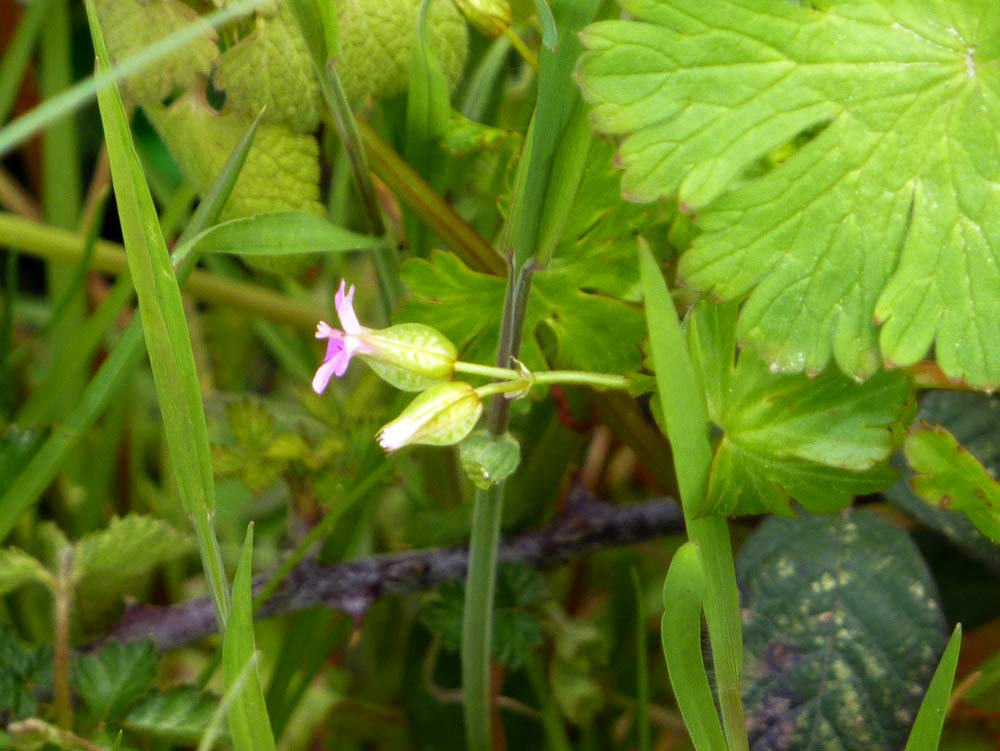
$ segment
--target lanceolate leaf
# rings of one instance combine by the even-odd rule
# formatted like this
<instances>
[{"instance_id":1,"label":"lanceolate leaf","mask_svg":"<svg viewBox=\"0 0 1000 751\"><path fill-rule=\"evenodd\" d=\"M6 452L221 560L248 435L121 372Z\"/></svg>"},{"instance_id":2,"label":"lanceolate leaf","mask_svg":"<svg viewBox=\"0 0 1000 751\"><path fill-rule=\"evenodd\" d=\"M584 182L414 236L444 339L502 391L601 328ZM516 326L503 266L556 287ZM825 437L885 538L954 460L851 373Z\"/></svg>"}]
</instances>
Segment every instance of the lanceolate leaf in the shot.
<instances>
[{"instance_id":1,"label":"lanceolate leaf","mask_svg":"<svg viewBox=\"0 0 1000 751\"><path fill-rule=\"evenodd\" d=\"M929 572L916 547L904 532L873 514L863 513L768 520L745 544L736 563L742 592L745 651L744 690L751 747L800 751L887 751L901 749L944 646L944 621Z\"/></svg>"},{"instance_id":2,"label":"lanceolate leaf","mask_svg":"<svg viewBox=\"0 0 1000 751\"><path fill-rule=\"evenodd\" d=\"M711 513L791 513L791 498L814 512L831 512L849 504L853 496L881 490L891 485L896 476L886 463L896 443L897 424L901 423L912 392L905 376L898 372L882 372L861 385L832 369L817 377L773 373L754 351L739 352L735 349L737 305L700 302L687 321L692 359L704 382L711 421L724 431L713 462L707 507Z\"/></svg>"},{"instance_id":3,"label":"lanceolate leaf","mask_svg":"<svg viewBox=\"0 0 1000 751\"><path fill-rule=\"evenodd\" d=\"M738 333L780 370L818 372L833 358L847 375L867 379L885 361L905 366L925 357L932 344L944 373L981 387L1000 386L1000 217L994 209L1000 177L1000 149L994 126L1000 116L1000 9L992 0L914 3L903 0L836 0L820 4L685 0L623 0L635 21L607 21L588 27L579 75L585 96L596 104L592 120L600 131L627 135L620 152L625 195L645 202L675 193L703 231L681 263L680 274L691 284L725 299L746 299ZM761 171L758 161L774 149L796 141L804 143L787 161Z\"/></svg>"}]
</instances>

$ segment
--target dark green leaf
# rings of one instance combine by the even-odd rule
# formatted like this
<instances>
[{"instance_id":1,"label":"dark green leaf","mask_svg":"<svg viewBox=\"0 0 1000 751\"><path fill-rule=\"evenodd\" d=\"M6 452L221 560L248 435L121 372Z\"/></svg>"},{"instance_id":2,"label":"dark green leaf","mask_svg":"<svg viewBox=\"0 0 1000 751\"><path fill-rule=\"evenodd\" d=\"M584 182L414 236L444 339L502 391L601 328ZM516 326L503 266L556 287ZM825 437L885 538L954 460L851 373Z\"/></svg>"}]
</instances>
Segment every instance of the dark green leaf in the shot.
<instances>
[{"instance_id":1,"label":"dark green leaf","mask_svg":"<svg viewBox=\"0 0 1000 751\"><path fill-rule=\"evenodd\" d=\"M153 641L124 644L117 642L110 642L97 653L82 655L76 663L75 686L80 697L90 708L99 720L103 721L114 718L140 698L149 690L155 678L157 660Z\"/></svg>"},{"instance_id":2,"label":"dark green leaf","mask_svg":"<svg viewBox=\"0 0 1000 751\"><path fill-rule=\"evenodd\" d=\"M743 547L737 565L743 599L745 654L744 683L750 744L796 751L807 749L875 751L897 749L903 744L944 646L944 621L928 569L906 533L868 512L845 513L837 516L804 516L793 519L768 519Z\"/></svg>"},{"instance_id":3,"label":"dark green leaf","mask_svg":"<svg viewBox=\"0 0 1000 751\"><path fill-rule=\"evenodd\" d=\"M51 689L52 681L52 654L49 648L34 649L22 643L11 628L0 622L0 722L26 718L36 713L37 707L36 693L41 689Z\"/></svg>"}]
</instances>

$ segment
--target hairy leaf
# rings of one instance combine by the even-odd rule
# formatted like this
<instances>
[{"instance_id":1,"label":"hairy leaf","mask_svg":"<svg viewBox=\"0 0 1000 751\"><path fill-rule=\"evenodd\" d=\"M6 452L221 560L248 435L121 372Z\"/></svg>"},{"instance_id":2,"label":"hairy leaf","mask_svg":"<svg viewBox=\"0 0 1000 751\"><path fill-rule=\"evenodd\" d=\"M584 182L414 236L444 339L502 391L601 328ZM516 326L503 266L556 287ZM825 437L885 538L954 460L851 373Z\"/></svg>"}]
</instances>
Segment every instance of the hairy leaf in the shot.
<instances>
[{"instance_id":1,"label":"hairy leaf","mask_svg":"<svg viewBox=\"0 0 1000 751\"><path fill-rule=\"evenodd\" d=\"M744 679L748 729L752 747L781 748L790 751L811 749L875 751L901 748L945 644L944 619L937 602L932 579L915 546L905 533L873 514L862 512L831 516L768 520L745 544L736 563L743 597L745 660Z\"/></svg>"},{"instance_id":2,"label":"hairy leaf","mask_svg":"<svg viewBox=\"0 0 1000 751\"><path fill-rule=\"evenodd\" d=\"M255 140L221 218L225 220L276 211L302 211L322 215L323 210L319 202L319 178L318 145L314 137L295 133L283 125L263 124L259 127ZM195 187L202 193L209 188L252 121L252 117L232 112L216 112L201 98L188 94L167 107L147 107L146 111L157 130Z\"/></svg>"},{"instance_id":3,"label":"hairy leaf","mask_svg":"<svg viewBox=\"0 0 1000 751\"><path fill-rule=\"evenodd\" d=\"M110 55L114 62L118 62L145 49L162 38L198 20L198 14L184 3L177 0L98 0L96 5ZM139 104L158 104L178 88L190 89L201 79L206 79L219 52L216 42L216 32L208 25L204 23L204 33L193 42L180 48L158 63L127 79L128 89Z\"/></svg>"},{"instance_id":4,"label":"hairy leaf","mask_svg":"<svg viewBox=\"0 0 1000 751\"><path fill-rule=\"evenodd\" d=\"M153 642L148 641L125 644L110 642L97 653L82 655L76 663L75 686L80 697L101 721L116 717L145 694L152 686L156 673L157 659Z\"/></svg>"},{"instance_id":5,"label":"hairy leaf","mask_svg":"<svg viewBox=\"0 0 1000 751\"><path fill-rule=\"evenodd\" d=\"M579 76L585 96L596 105L592 122L603 132L628 135L620 150L625 195L642 202L676 194L682 206L696 215L701 233L682 260L679 272L690 284L724 299L746 299L738 333L779 370L819 372L834 358L844 372L859 379L873 375L883 361L908 366L925 356L932 344L944 373L981 387L1000 386L1000 219L993 209L1000 181L1000 150L994 125L1000 115L1000 9L990 0L914 3L903 0L836 0L819 4L684 0L626 0L621 4L637 20L600 22L587 28ZM759 170L757 160L790 142L802 143L792 156L771 169Z\"/></svg>"},{"instance_id":6,"label":"hairy leaf","mask_svg":"<svg viewBox=\"0 0 1000 751\"><path fill-rule=\"evenodd\" d=\"M994 478L1000 469L1000 400L994 397L970 393L933 391L922 396L918 418L930 425L940 425L951 433L957 441L984 465ZM966 516L930 504L915 494L910 484L914 472L901 458L899 464L904 471L904 476L884 494L894 503L915 517L923 524L939 532L966 554L982 563L995 573L1000 573L1000 549L979 531Z\"/></svg>"},{"instance_id":7,"label":"hairy leaf","mask_svg":"<svg viewBox=\"0 0 1000 751\"><path fill-rule=\"evenodd\" d=\"M334 0L339 38L338 72L348 97L355 100L371 97L381 98L402 92L407 88L412 46L415 38L417 13L421 0ZM429 15L429 44L450 85L454 86L462 72L468 45L465 21L453 3L439 0L431 3Z\"/></svg>"},{"instance_id":8,"label":"hairy leaf","mask_svg":"<svg viewBox=\"0 0 1000 751\"><path fill-rule=\"evenodd\" d=\"M791 513L791 498L814 512L831 512L849 504L853 496L881 490L891 485L896 475L886 463L896 443L894 427L902 420L912 392L905 376L898 372L882 372L862 385L833 370L816 377L773 373L754 351L735 351L737 305L702 302L697 306L688 323L692 360L703 376L711 421L724 431L713 464L707 508L712 513Z\"/></svg>"},{"instance_id":9,"label":"hairy leaf","mask_svg":"<svg viewBox=\"0 0 1000 751\"><path fill-rule=\"evenodd\" d=\"M191 552L193 548L190 536L177 530L165 521L151 517L132 514L122 518L114 518L105 529L86 535L76 543L75 568L78 612L86 628L95 626L118 609L123 595L134 593L145 580L150 571L162 563Z\"/></svg>"},{"instance_id":10,"label":"hairy leaf","mask_svg":"<svg viewBox=\"0 0 1000 751\"><path fill-rule=\"evenodd\" d=\"M213 80L216 87L226 92L226 107L253 118L266 107L263 117L264 122L283 124L296 133L313 132L319 123L321 100L320 91L309 50L290 3L282 0L271 13L258 12L254 31L222 54L218 61Z\"/></svg>"},{"instance_id":11,"label":"hairy leaf","mask_svg":"<svg viewBox=\"0 0 1000 751\"><path fill-rule=\"evenodd\" d=\"M26 584L34 582L42 584L53 590L55 586L54 578L50 573L38 560L18 548L7 548L0 551L0 596Z\"/></svg>"}]
</instances>

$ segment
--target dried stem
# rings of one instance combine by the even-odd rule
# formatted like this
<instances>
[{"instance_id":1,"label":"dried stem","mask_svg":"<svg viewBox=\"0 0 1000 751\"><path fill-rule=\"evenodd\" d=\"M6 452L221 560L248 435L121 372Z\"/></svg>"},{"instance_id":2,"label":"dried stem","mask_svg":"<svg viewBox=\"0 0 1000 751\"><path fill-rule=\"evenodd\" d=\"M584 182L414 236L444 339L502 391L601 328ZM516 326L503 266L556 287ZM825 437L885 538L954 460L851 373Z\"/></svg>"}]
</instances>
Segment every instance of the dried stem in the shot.
<instances>
[{"instance_id":1,"label":"dried stem","mask_svg":"<svg viewBox=\"0 0 1000 751\"><path fill-rule=\"evenodd\" d=\"M297 567L257 616L266 617L324 604L360 618L372 604L386 595L403 595L427 590L465 577L469 555L466 549L433 549L374 557L328 566L307 559ZM651 540L684 529L680 509L672 500L660 500L638 505L616 507L594 499L580 488L573 492L566 512L542 529L517 535L500 543L499 556L500 563L518 563L537 568L552 567L599 550ZM160 650L175 649L214 633L217 629L210 601L205 597L166 608L138 607L128 612L107 638L128 641L152 639ZM266 587L269 576L255 578L255 593Z\"/></svg>"}]
</instances>

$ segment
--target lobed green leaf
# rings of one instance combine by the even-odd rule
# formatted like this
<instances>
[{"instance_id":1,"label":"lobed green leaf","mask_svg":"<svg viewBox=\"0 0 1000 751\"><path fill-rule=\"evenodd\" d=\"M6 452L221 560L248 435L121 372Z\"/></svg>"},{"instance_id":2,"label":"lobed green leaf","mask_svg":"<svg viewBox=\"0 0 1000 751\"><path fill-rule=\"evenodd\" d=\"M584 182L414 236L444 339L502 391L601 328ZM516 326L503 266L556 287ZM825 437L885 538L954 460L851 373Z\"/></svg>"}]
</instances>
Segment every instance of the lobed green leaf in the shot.
<instances>
[{"instance_id":1,"label":"lobed green leaf","mask_svg":"<svg viewBox=\"0 0 1000 751\"><path fill-rule=\"evenodd\" d=\"M83 655L77 660L74 678L74 685L80 697L88 706L98 721L104 721L117 717L127 708L138 701L152 686L156 676L157 658L153 641L147 641L124 644L112 641L96 653Z\"/></svg>"},{"instance_id":2,"label":"lobed green leaf","mask_svg":"<svg viewBox=\"0 0 1000 751\"><path fill-rule=\"evenodd\" d=\"M1000 222L992 208L1000 179L1000 148L993 127L1000 113L1000 9L990 0L957 3L868 0L763 5L726 0L626 0L622 4L635 20L601 22L587 28L578 76L598 130L626 136L620 151L625 196L643 202L674 194L702 229L678 270L691 285L724 299L745 299L738 333L780 371L818 373L833 359L851 377L867 379L885 363L906 366L923 359L932 345L944 373L979 387L1000 387ZM757 163L770 152L796 141L793 155L773 168L760 170Z\"/></svg>"}]
</instances>

